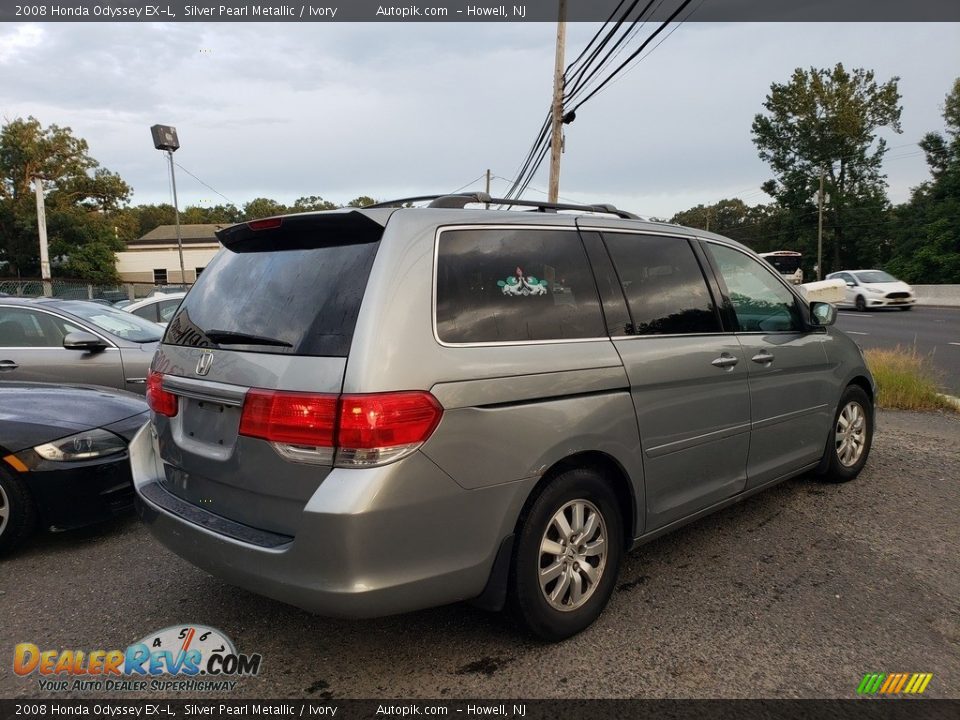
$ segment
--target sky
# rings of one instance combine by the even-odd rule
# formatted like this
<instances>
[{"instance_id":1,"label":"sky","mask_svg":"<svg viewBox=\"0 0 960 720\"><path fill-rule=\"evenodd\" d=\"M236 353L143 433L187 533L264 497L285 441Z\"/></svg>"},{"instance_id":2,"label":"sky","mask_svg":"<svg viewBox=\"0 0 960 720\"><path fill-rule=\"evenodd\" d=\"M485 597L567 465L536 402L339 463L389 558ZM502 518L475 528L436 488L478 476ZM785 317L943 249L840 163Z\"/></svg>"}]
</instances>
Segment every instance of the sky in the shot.
<instances>
[{"instance_id":1,"label":"sky","mask_svg":"<svg viewBox=\"0 0 960 720\"><path fill-rule=\"evenodd\" d=\"M67 126L88 142L91 155L134 187L133 204L171 201L166 156L153 148L148 127L157 123L176 126L182 146L176 154L179 206L245 203L263 195L289 204L301 196L318 195L341 204L362 194L380 199L483 188L483 173L493 171L492 194L503 193L532 144L551 100L556 26L550 23L166 24L56 23L0 24L0 119L34 116L44 124ZM875 70L879 82L898 75L903 107L902 134L880 130L890 147L885 164L891 202L902 203L929 174L917 142L925 132L942 130L943 99L960 71L960 23L858 24L684 23L653 52L582 107L566 132L560 182L560 197L577 202L610 202L643 215L665 217L698 204L738 196L750 205L770 200L758 187L772 175L752 144L750 126L773 82L786 83L795 67L863 67ZM567 60L579 53L601 23L570 23L567 38ZM543 200L548 178L545 162L525 197Z\"/></svg>"}]
</instances>

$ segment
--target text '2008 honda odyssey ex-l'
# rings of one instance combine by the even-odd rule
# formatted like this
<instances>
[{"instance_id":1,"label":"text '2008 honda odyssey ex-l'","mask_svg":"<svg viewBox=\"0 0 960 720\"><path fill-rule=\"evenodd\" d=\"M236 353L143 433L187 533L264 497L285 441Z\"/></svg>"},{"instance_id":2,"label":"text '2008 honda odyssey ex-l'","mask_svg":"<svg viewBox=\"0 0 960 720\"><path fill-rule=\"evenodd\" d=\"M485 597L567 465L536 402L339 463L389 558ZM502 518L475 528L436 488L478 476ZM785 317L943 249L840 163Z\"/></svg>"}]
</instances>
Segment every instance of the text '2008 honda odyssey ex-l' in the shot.
<instances>
[{"instance_id":1,"label":"text '2008 honda odyssey ex-l'","mask_svg":"<svg viewBox=\"0 0 960 720\"><path fill-rule=\"evenodd\" d=\"M591 624L608 602L623 554L644 541L801 472L814 471L840 482L857 476L867 459L873 430L873 381L855 344L832 327L836 310L826 303L808 303L753 252L721 236L633 217L610 206L536 206L533 211L483 209L486 195L437 197L428 207L377 207L276 217L229 227L217 233L224 247L192 288L170 323L147 380L152 419L130 446L141 517L171 550L225 581L319 613L346 616L377 616L470 599L487 608L511 607L524 626L545 639L566 638Z\"/></svg>"}]
</instances>

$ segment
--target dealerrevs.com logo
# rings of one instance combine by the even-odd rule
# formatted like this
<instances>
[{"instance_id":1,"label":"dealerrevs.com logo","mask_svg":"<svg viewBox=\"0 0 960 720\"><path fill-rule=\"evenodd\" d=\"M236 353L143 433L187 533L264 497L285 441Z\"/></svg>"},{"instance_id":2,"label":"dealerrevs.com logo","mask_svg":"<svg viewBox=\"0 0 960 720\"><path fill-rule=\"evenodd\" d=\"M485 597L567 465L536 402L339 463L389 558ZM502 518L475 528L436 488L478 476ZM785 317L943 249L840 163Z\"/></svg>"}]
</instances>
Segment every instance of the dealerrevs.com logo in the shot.
<instances>
[{"instance_id":1,"label":"dealerrevs.com logo","mask_svg":"<svg viewBox=\"0 0 960 720\"><path fill-rule=\"evenodd\" d=\"M256 676L260 670L262 655L238 653L232 641L217 629L200 625L178 625L152 633L123 650L43 650L34 643L19 643L14 650L13 671L20 677L38 675L38 690L50 692L73 691L176 691L180 692L225 691L234 690L238 678Z\"/></svg>"}]
</instances>

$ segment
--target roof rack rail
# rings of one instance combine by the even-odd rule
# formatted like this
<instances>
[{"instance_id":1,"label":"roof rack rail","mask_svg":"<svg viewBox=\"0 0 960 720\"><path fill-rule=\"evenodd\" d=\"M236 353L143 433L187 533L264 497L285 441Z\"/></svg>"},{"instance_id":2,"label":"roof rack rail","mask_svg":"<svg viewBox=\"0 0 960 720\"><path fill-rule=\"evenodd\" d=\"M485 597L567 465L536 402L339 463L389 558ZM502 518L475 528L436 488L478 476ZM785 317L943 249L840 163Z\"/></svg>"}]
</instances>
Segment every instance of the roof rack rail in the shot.
<instances>
[{"instance_id":1,"label":"roof rack rail","mask_svg":"<svg viewBox=\"0 0 960 720\"><path fill-rule=\"evenodd\" d=\"M559 210L572 210L607 214L611 214L626 219L641 219L637 215L617 208L611 204L592 204L554 203L514 199L495 198L484 192L420 196L403 198L376 203L365 208L380 208L397 207L405 203L430 201L429 208L452 208L463 209L467 204L478 203L525 207L529 207L541 212L551 212Z\"/></svg>"}]
</instances>

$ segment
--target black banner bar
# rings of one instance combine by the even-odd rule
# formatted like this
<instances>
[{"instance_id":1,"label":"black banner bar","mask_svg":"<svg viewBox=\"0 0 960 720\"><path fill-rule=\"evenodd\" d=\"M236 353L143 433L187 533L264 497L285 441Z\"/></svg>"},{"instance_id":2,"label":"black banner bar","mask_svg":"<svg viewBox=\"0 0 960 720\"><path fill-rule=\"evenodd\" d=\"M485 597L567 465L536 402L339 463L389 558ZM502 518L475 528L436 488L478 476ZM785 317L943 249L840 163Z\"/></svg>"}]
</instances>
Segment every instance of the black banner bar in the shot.
<instances>
[{"instance_id":1,"label":"black banner bar","mask_svg":"<svg viewBox=\"0 0 960 720\"><path fill-rule=\"evenodd\" d=\"M0 22L507 22L553 22L557 19L558 0L499 1L431 0L427 2L396 0L335 0L258 2L194 0L190 2L155 0L151 2L124 0L113 2L93 2L89 0L35 1L0 0ZM695 0L679 14L678 19L701 22L760 21L768 22L960 21L960 3L955 0ZM620 0L568 0L567 19L573 22L602 22L610 17ZM682 0L665 0L653 9L648 20L666 20L681 4Z\"/></svg>"},{"instance_id":2,"label":"black banner bar","mask_svg":"<svg viewBox=\"0 0 960 720\"><path fill-rule=\"evenodd\" d=\"M822 700L417 700L329 700L305 702L298 700L45 700L0 700L0 720L28 720L56 718L157 718L163 720L175 718L331 718L335 720L433 718L491 718L510 720L809 720L954 720L960 716L960 700L888 699Z\"/></svg>"}]
</instances>

